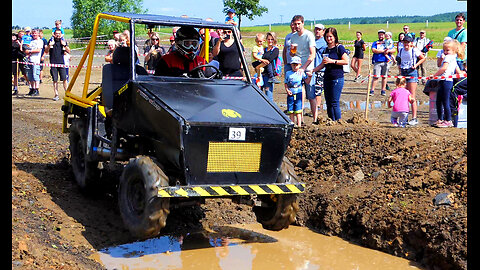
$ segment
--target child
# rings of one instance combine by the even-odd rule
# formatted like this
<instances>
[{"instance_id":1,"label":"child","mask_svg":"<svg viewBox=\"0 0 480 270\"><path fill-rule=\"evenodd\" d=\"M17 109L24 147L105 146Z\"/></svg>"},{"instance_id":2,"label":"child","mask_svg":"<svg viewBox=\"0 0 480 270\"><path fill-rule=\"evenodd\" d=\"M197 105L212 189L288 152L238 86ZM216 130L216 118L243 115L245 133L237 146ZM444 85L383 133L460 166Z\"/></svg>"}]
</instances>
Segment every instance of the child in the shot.
<instances>
[{"instance_id":1,"label":"child","mask_svg":"<svg viewBox=\"0 0 480 270\"><path fill-rule=\"evenodd\" d=\"M439 69L433 76L445 76L446 78L440 80L440 87L437 93L436 101L436 105L438 120L433 126L442 128L447 127L453 127L452 116L450 106L450 93L453 86L453 78L448 78L448 76L452 76L456 72L460 74L461 71L456 62L457 54L461 57L463 57L463 53L458 50L460 46L457 40L446 40L443 44L444 57Z\"/></svg>"},{"instance_id":2,"label":"child","mask_svg":"<svg viewBox=\"0 0 480 270\"><path fill-rule=\"evenodd\" d=\"M406 78L396 78L396 89L392 91L388 100L388 107L392 109L392 101L393 103L393 107L391 117L391 123L396 127L405 127L408 119L409 107L409 103L413 103L415 100L412 96L410 92L406 88Z\"/></svg>"},{"instance_id":3,"label":"child","mask_svg":"<svg viewBox=\"0 0 480 270\"><path fill-rule=\"evenodd\" d=\"M394 47L394 42L392 38L392 33L390 32L386 32L385 35L385 47L389 49L393 49ZM389 53L386 57L389 59L387 63L394 65L396 64L396 60L392 53Z\"/></svg>"},{"instance_id":4,"label":"child","mask_svg":"<svg viewBox=\"0 0 480 270\"><path fill-rule=\"evenodd\" d=\"M264 41L264 34L260 33L257 33L256 36L255 40L256 44L252 49L252 65L255 69L256 73L256 77L260 79L259 86L261 86L264 84L261 82L262 78L261 74L263 71L263 67L266 65L262 62L262 58L264 51L263 43Z\"/></svg>"},{"instance_id":5,"label":"child","mask_svg":"<svg viewBox=\"0 0 480 270\"><path fill-rule=\"evenodd\" d=\"M295 123L296 127L301 127L302 119L302 85L304 82L307 86L310 82L312 74L310 73L306 74L297 72L301 66L301 58L297 56L293 56L291 60L291 64L292 70L287 71L285 75L285 82L284 86L287 93L287 114L289 114L291 121Z\"/></svg>"}]
</instances>

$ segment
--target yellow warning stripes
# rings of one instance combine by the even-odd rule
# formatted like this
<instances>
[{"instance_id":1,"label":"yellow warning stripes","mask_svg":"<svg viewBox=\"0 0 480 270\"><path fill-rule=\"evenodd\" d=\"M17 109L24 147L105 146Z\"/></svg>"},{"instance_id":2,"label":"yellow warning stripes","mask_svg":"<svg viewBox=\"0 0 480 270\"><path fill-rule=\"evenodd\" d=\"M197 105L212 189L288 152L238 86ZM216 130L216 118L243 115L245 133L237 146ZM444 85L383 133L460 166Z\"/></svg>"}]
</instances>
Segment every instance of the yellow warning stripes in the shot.
<instances>
[{"instance_id":1,"label":"yellow warning stripes","mask_svg":"<svg viewBox=\"0 0 480 270\"><path fill-rule=\"evenodd\" d=\"M158 196L166 198L179 197L202 197L225 196L250 195L257 194L257 195L278 194L288 194L303 193L305 189L305 183L299 183L291 184L275 183L277 184L253 185L241 185L209 186L192 186L184 187L180 186L170 187L163 187L158 190Z\"/></svg>"}]
</instances>

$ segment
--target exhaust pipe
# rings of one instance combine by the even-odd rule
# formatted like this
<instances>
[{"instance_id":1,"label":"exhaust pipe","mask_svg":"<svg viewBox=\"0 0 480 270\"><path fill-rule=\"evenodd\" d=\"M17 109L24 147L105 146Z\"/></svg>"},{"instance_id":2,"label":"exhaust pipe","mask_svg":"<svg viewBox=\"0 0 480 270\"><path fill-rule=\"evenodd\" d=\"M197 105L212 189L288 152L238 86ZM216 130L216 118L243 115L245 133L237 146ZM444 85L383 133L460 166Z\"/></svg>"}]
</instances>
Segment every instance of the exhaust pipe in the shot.
<instances>
[{"instance_id":1,"label":"exhaust pipe","mask_svg":"<svg viewBox=\"0 0 480 270\"><path fill-rule=\"evenodd\" d=\"M109 148L101 147L93 147L93 150L96 154L104 159L109 160L111 156L111 151ZM129 157L129 155L121 149L117 148L116 150L115 159L118 160L127 160Z\"/></svg>"}]
</instances>

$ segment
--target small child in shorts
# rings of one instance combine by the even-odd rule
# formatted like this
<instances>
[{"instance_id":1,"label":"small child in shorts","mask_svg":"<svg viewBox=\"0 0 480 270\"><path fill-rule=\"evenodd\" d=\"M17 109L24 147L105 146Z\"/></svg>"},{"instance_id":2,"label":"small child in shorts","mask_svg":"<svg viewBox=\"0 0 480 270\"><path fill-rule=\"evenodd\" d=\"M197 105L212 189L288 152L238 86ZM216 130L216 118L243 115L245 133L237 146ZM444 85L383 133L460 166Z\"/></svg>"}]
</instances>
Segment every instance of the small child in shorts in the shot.
<instances>
[{"instance_id":1,"label":"small child in shorts","mask_svg":"<svg viewBox=\"0 0 480 270\"><path fill-rule=\"evenodd\" d=\"M301 127L302 119L302 104L302 85L304 84L308 85L310 82L312 76L311 72L303 73L305 72L299 73L298 71L301 66L301 58L297 56L293 56L291 60L291 64L292 70L287 71L285 74L285 79L284 83L285 89L287 93L287 113L292 121L296 127Z\"/></svg>"},{"instance_id":2,"label":"small child in shorts","mask_svg":"<svg viewBox=\"0 0 480 270\"><path fill-rule=\"evenodd\" d=\"M256 44L252 49L252 65L255 69L256 73L256 77L260 79L261 81L262 77L263 67L265 66L261 60L263 56L264 52L263 41L264 43L264 34L260 33L257 33L255 39Z\"/></svg>"},{"instance_id":3,"label":"small child in shorts","mask_svg":"<svg viewBox=\"0 0 480 270\"><path fill-rule=\"evenodd\" d=\"M407 124L409 111L409 103L415 102L415 99L411 96L410 92L406 88L406 78L396 78L396 89L391 92L388 102L388 107L392 109L392 101L393 103L393 107L391 117L391 123L396 127L403 127Z\"/></svg>"}]
</instances>

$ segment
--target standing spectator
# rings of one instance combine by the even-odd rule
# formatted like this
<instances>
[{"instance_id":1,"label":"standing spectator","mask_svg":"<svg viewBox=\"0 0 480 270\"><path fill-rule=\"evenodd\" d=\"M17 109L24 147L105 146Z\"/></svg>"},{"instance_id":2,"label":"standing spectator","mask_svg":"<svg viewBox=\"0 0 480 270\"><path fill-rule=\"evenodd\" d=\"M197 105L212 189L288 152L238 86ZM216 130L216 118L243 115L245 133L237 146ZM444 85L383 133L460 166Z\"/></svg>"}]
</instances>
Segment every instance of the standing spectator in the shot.
<instances>
[{"instance_id":1,"label":"standing spectator","mask_svg":"<svg viewBox=\"0 0 480 270\"><path fill-rule=\"evenodd\" d=\"M59 100L58 89L58 78L60 75L60 79L63 83L63 87L65 92L67 89L67 80L64 57L65 52L70 53L70 49L66 41L62 38L60 29L56 29L54 33L54 39L51 41L49 43L46 51L50 54L50 63L55 64L64 65L61 67L57 67L53 66L49 69L52 76L54 91L54 96L53 100L55 101Z\"/></svg>"},{"instance_id":2,"label":"standing spectator","mask_svg":"<svg viewBox=\"0 0 480 270\"><path fill-rule=\"evenodd\" d=\"M304 83L308 85L308 84L311 79L311 72L308 77L307 74L299 70L301 63L301 59L297 56L293 56L291 62L292 70L287 71L285 76L284 85L287 95L287 112L292 122L294 122L296 127L301 127L302 121L302 90L302 86Z\"/></svg>"},{"instance_id":3,"label":"standing spectator","mask_svg":"<svg viewBox=\"0 0 480 270\"><path fill-rule=\"evenodd\" d=\"M401 34L400 32L398 36L397 49L396 47L397 51L397 55L399 51L399 50L403 48L403 40L405 37L405 35L402 31Z\"/></svg>"},{"instance_id":4,"label":"standing spectator","mask_svg":"<svg viewBox=\"0 0 480 270\"><path fill-rule=\"evenodd\" d=\"M26 55L24 49L22 37L26 34L25 33L22 29L18 32L18 36L17 39L20 46L20 48L18 52L18 61L26 62ZM29 85L29 83L26 69L25 68L25 64L20 64L19 62L19 68L21 71L26 84L27 85ZM28 48L29 45L25 45L25 48Z\"/></svg>"},{"instance_id":5,"label":"standing spectator","mask_svg":"<svg viewBox=\"0 0 480 270\"><path fill-rule=\"evenodd\" d=\"M315 96L315 102L314 107L311 108L313 120L313 123L318 123L318 115L319 107L321 107L321 94L323 93L324 87L323 81L325 68L321 70L312 74L312 78L313 82L309 82L306 86L307 90L306 91L308 97L311 97ZM314 29L315 41L315 54L314 67L320 65L323 60L322 54L327 47L327 44L324 37L325 30L325 26L322 24L316 24ZM309 103L312 106L312 102Z\"/></svg>"},{"instance_id":6,"label":"standing spectator","mask_svg":"<svg viewBox=\"0 0 480 270\"><path fill-rule=\"evenodd\" d=\"M410 29L408 25L404 25L403 28L405 36L406 37L408 36L412 38L413 41L415 38L415 34L414 32L410 32Z\"/></svg>"},{"instance_id":7,"label":"standing spectator","mask_svg":"<svg viewBox=\"0 0 480 270\"><path fill-rule=\"evenodd\" d=\"M414 47L416 47L422 54L426 59L427 57L428 50L429 48L427 46L431 40L426 37L426 31L422 29L419 33L419 37L416 38L414 42ZM423 61L417 68L418 74L422 76L420 77L425 77L426 76L426 72ZM422 84L425 84L425 79L423 78L421 80Z\"/></svg>"},{"instance_id":8,"label":"standing spectator","mask_svg":"<svg viewBox=\"0 0 480 270\"><path fill-rule=\"evenodd\" d=\"M25 28L25 33L22 37L22 45L29 45L30 43L33 39L31 28L28 26L26 27Z\"/></svg>"},{"instance_id":9,"label":"standing spectator","mask_svg":"<svg viewBox=\"0 0 480 270\"><path fill-rule=\"evenodd\" d=\"M45 60L45 52L47 45L48 47L48 42L46 38L44 38L44 34L42 29L39 29L39 36L40 38L43 42L43 48L41 53L40 70L40 83L42 83L43 73L43 68Z\"/></svg>"},{"instance_id":10,"label":"standing spectator","mask_svg":"<svg viewBox=\"0 0 480 270\"><path fill-rule=\"evenodd\" d=\"M30 86L30 90L28 96L39 96L40 74L40 62L41 54L43 46L43 41L39 37L39 33L38 29L33 29L32 36L33 40L29 43L29 48L25 50L26 56L27 54L29 64L25 67L27 70L27 74L29 78Z\"/></svg>"},{"instance_id":11,"label":"standing spectator","mask_svg":"<svg viewBox=\"0 0 480 270\"><path fill-rule=\"evenodd\" d=\"M266 35L267 47L264 49L264 53L261 60L266 66L262 74L264 86L263 84L262 89L265 93L269 100L273 102L273 97L274 83L276 83L276 79L272 81L269 77L269 69L272 73L275 69L274 64L279 54L279 50L277 46L276 47L277 41L276 34L273 32L268 32Z\"/></svg>"},{"instance_id":12,"label":"standing spectator","mask_svg":"<svg viewBox=\"0 0 480 270\"><path fill-rule=\"evenodd\" d=\"M113 63L113 53L115 49L117 46L117 42L114 40L108 40L107 45L108 49L107 53L105 57L105 62L109 63Z\"/></svg>"},{"instance_id":13,"label":"standing spectator","mask_svg":"<svg viewBox=\"0 0 480 270\"><path fill-rule=\"evenodd\" d=\"M291 64L290 66L292 56L290 54L291 37L296 31L292 21L290 24L291 32L285 36L284 47L282 53L282 54L284 61L284 74L289 70L291 70Z\"/></svg>"},{"instance_id":14,"label":"standing spectator","mask_svg":"<svg viewBox=\"0 0 480 270\"><path fill-rule=\"evenodd\" d=\"M239 19L238 18L235 14L235 10L232 8L231 8L227 10L227 15L225 19L225 23L227 24L231 24L238 28Z\"/></svg>"},{"instance_id":15,"label":"standing spectator","mask_svg":"<svg viewBox=\"0 0 480 270\"><path fill-rule=\"evenodd\" d=\"M403 41L404 44L404 48L400 50L397 57L400 59L399 64L400 73L402 76L413 77L413 78L406 78L407 88L411 93L413 98L417 97L416 96L416 91L418 80L418 76L417 67L427 59L423 55L418 49L413 46L413 40L410 36L406 36ZM410 125L418 125L417 114L417 104L412 102L412 119L407 123Z\"/></svg>"},{"instance_id":16,"label":"standing spectator","mask_svg":"<svg viewBox=\"0 0 480 270\"><path fill-rule=\"evenodd\" d=\"M393 107L391 117L391 122L395 127L399 126L400 127L405 127L407 123L408 119L409 107L409 103L414 103L414 99L409 90L405 89L406 83L406 78L396 78L396 89L391 92L388 101L388 107L392 108L391 104L393 101Z\"/></svg>"},{"instance_id":17,"label":"standing spectator","mask_svg":"<svg viewBox=\"0 0 480 270\"><path fill-rule=\"evenodd\" d=\"M373 54L372 58L373 66L373 74L374 76L372 82L371 89L369 94L372 96L374 95L374 91L378 80L380 76L382 76L381 95L386 95L387 78L385 77L388 75L389 67L388 62L389 58L387 57L389 53L394 53L396 49L387 49L385 42L385 30L381 29L378 32L378 40L372 44L372 50Z\"/></svg>"},{"instance_id":18,"label":"standing spectator","mask_svg":"<svg viewBox=\"0 0 480 270\"><path fill-rule=\"evenodd\" d=\"M457 58L458 65L460 69L461 70L465 70L466 66L467 56L467 32L465 28L463 26L465 22L465 15L462 13L458 13L455 18L456 28L452 29L448 34L448 37L458 40L461 46L460 48L464 56L464 58Z\"/></svg>"},{"instance_id":19,"label":"standing spectator","mask_svg":"<svg viewBox=\"0 0 480 270\"><path fill-rule=\"evenodd\" d=\"M343 65L348 65L348 56L343 45L339 44L338 39L338 35L336 29L332 27L326 29L325 34L325 38L327 43L327 47L325 50L323 60L321 64L313 69L314 73L325 67L324 84L324 90L325 100L327 107L327 114L329 118L335 121L341 119L341 111L339 102L344 83L344 76Z\"/></svg>"},{"instance_id":20,"label":"standing spectator","mask_svg":"<svg viewBox=\"0 0 480 270\"><path fill-rule=\"evenodd\" d=\"M220 37L218 41L213 49L213 56L216 57L219 62L220 70L225 76L242 77L240 58L239 51L235 42L234 38L232 34L232 30L224 30L224 33ZM241 51L245 51L243 47L240 43Z\"/></svg>"},{"instance_id":21,"label":"standing spectator","mask_svg":"<svg viewBox=\"0 0 480 270\"><path fill-rule=\"evenodd\" d=\"M302 65L299 70L299 72L306 71L310 71L314 68L315 52L315 37L313 33L308 30L304 28L304 17L301 15L295 15L291 21L296 32L291 36L291 44L297 44L296 52L294 55L290 49L290 56L299 56L302 61ZM316 100L315 91L311 92L310 93L311 87L316 82L311 80L309 85L305 85L305 89L306 95L302 95L302 98L306 96L310 103L312 110L312 114L315 113L317 104L316 105Z\"/></svg>"},{"instance_id":22,"label":"standing spectator","mask_svg":"<svg viewBox=\"0 0 480 270\"><path fill-rule=\"evenodd\" d=\"M364 56L364 52L366 48L366 44L362 39L362 33L359 31L357 31L356 34L357 39L354 42L354 54L352 58L351 65L352 70L354 70L356 74L354 81L355 82L357 82L360 78L361 80L361 67L363 60Z\"/></svg>"},{"instance_id":23,"label":"standing spectator","mask_svg":"<svg viewBox=\"0 0 480 270\"><path fill-rule=\"evenodd\" d=\"M461 47L460 43L456 40L448 40L443 43L443 50L445 55L443 60L439 69L433 76L445 76L446 78L440 80L440 87L437 93L436 100L436 107L438 119L434 126L439 127L453 127L452 117L450 105L450 93L452 89L453 85L453 79L448 77L452 75L456 72L461 73L456 60L457 58L457 54L459 54L459 58L463 58Z\"/></svg>"},{"instance_id":24,"label":"standing spectator","mask_svg":"<svg viewBox=\"0 0 480 270\"><path fill-rule=\"evenodd\" d=\"M14 79L13 83L14 83L12 96L13 95L17 95L18 93L18 75L19 65L17 62L19 59L21 51L21 45L19 39L18 41L18 36L16 33L12 33L12 73L14 77L13 79Z\"/></svg>"},{"instance_id":25,"label":"standing spectator","mask_svg":"<svg viewBox=\"0 0 480 270\"><path fill-rule=\"evenodd\" d=\"M64 60L66 75L66 80L68 84L69 81L69 68L71 56L70 52L67 52L65 49L64 54Z\"/></svg>"},{"instance_id":26,"label":"standing spectator","mask_svg":"<svg viewBox=\"0 0 480 270\"><path fill-rule=\"evenodd\" d=\"M159 60L164 54L165 56L165 49L161 46L159 44L159 35L155 32L154 31L151 35L151 46L147 47L148 49L147 54L145 57L145 65L147 70L155 70L155 66L156 67Z\"/></svg>"},{"instance_id":27,"label":"standing spectator","mask_svg":"<svg viewBox=\"0 0 480 270\"><path fill-rule=\"evenodd\" d=\"M56 20L55 22L55 26L56 27L52 28L52 35L53 37L55 33L55 29L56 31L57 29L61 31L61 35L62 39L64 38L64 34L65 34L64 30L62 26L62 20Z\"/></svg>"}]
</instances>

